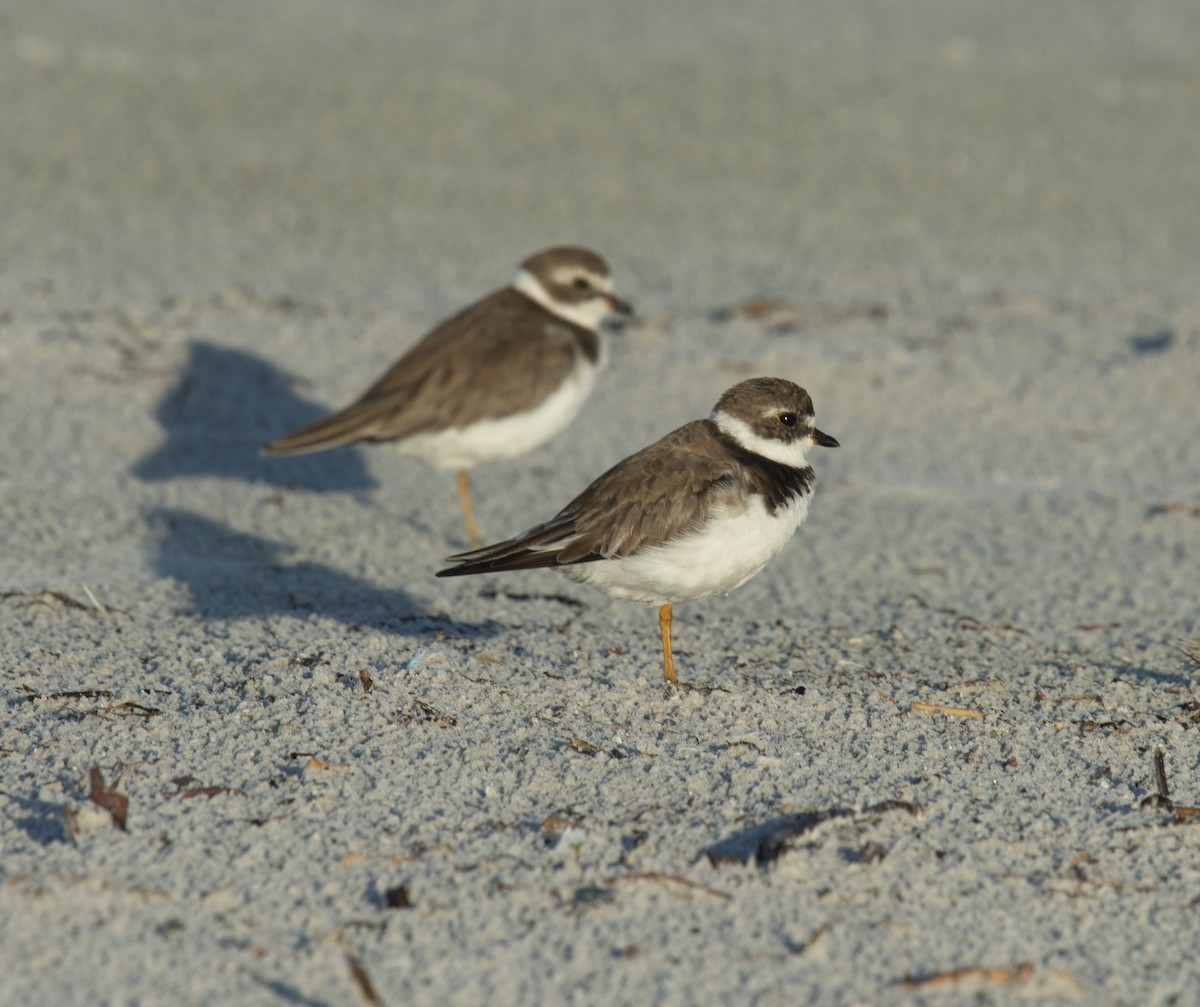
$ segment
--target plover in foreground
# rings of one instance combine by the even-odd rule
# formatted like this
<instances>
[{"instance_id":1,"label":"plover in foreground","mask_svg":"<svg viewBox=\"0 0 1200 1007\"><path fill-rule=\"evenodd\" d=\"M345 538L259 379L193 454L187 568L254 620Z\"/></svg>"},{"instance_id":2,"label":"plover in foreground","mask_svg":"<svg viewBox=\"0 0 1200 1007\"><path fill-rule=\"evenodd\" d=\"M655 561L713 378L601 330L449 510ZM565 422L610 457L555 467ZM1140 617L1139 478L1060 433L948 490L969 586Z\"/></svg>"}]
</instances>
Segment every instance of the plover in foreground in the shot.
<instances>
[{"instance_id":1,"label":"plover in foreground","mask_svg":"<svg viewBox=\"0 0 1200 1007\"><path fill-rule=\"evenodd\" d=\"M806 390L785 379L760 377L738 383L723 394L707 419L690 422L609 469L550 520L508 541L449 557L454 565L437 573L442 577L549 567L618 598L658 605L665 680L676 684L670 633L673 604L731 591L759 572L788 541L805 517L816 477L805 459L812 446L837 447L837 440L815 428L813 403Z\"/></svg>"},{"instance_id":2,"label":"plover in foreground","mask_svg":"<svg viewBox=\"0 0 1200 1007\"><path fill-rule=\"evenodd\" d=\"M314 452L363 441L386 441L438 468L457 470L456 483L469 542L481 545L470 500L468 470L477 463L514 457L529 451L561 432L574 418L591 391L606 357L601 321L611 313L630 315L632 308L615 296L608 266L598 254L578 247L553 247L523 261L511 285L490 294L438 325L394 364L358 400L335 414L266 444L265 451L273 456Z\"/></svg>"}]
</instances>

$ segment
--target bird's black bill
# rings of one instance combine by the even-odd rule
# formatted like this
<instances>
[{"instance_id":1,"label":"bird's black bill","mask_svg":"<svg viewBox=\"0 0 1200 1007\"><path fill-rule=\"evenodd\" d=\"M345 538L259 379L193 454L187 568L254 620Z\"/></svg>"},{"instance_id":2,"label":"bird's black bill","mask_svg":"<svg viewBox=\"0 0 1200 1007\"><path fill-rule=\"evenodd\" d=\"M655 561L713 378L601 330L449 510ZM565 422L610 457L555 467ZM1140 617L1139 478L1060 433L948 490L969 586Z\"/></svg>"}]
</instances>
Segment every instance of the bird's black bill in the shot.
<instances>
[{"instance_id":1,"label":"bird's black bill","mask_svg":"<svg viewBox=\"0 0 1200 1007\"><path fill-rule=\"evenodd\" d=\"M813 441L816 445L826 447L840 447L839 442L833 437L818 430L814 429L813 434Z\"/></svg>"},{"instance_id":2,"label":"bird's black bill","mask_svg":"<svg viewBox=\"0 0 1200 1007\"><path fill-rule=\"evenodd\" d=\"M633 305L628 302L610 295L608 297L609 309L612 313L627 317L632 317L634 313Z\"/></svg>"}]
</instances>

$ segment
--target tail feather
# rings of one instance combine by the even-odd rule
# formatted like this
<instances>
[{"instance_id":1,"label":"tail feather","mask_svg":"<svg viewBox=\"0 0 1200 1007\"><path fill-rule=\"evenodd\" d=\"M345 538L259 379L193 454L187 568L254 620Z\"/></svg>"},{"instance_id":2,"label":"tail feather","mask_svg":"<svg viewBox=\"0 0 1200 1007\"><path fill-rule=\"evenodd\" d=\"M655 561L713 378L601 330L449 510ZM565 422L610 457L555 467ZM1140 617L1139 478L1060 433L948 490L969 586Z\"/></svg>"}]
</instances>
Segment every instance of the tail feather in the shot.
<instances>
[{"instance_id":1,"label":"tail feather","mask_svg":"<svg viewBox=\"0 0 1200 1007\"><path fill-rule=\"evenodd\" d=\"M558 519L529 530L521 536L480 549L454 555L447 558L453 565L436 573L437 577L446 577L552 567L560 565L560 558L565 548L570 545L574 531L574 519Z\"/></svg>"},{"instance_id":2,"label":"tail feather","mask_svg":"<svg viewBox=\"0 0 1200 1007\"><path fill-rule=\"evenodd\" d=\"M375 424L368 422L359 409L351 407L274 440L265 445L264 450L268 455L288 455L322 451L373 438Z\"/></svg>"},{"instance_id":3,"label":"tail feather","mask_svg":"<svg viewBox=\"0 0 1200 1007\"><path fill-rule=\"evenodd\" d=\"M438 571L436 577L451 577L476 574L515 571L553 567L558 565L558 551L554 550L535 551L531 550L498 559L484 559L463 563Z\"/></svg>"}]
</instances>

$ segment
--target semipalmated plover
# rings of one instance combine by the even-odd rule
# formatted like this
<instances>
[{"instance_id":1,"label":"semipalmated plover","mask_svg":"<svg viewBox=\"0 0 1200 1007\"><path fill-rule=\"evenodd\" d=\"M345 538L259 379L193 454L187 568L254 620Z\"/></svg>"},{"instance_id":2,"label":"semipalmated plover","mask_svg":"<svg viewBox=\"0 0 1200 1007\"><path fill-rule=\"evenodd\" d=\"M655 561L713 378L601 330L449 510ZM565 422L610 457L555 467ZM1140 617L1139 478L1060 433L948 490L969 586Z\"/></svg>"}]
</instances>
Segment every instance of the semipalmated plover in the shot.
<instances>
[{"instance_id":1,"label":"semipalmated plover","mask_svg":"<svg viewBox=\"0 0 1200 1007\"><path fill-rule=\"evenodd\" d=\"M480 462L514 457L533 449L563 430L578 413L607 357L600 322L611 313L630 315L632 307L615 296L608 266L598 254L579 247L555 247L536 254L523 261L510 286L492 293L439 324L395 363L358 400L335 414L266 444L267 454L282 455L324 450L361 441L386 441L440 469L457 469L456 484L470 543L480 545L469 494L468 469Z\"/></svg>"},{"instance_id":2,"label":"semipalmated plover","mask_svg":"<svg viewBox=\"0 0 1200 1007\"><path fill-rule=\"evenodd\" d=\"M837 440L815 428L813 403L806 390L785 379L762 377L738 383L723 394L707 419L690 422L606 471L553 518L508 541L448 558L454 565L438 573L439 577L548 567L621 598L658 605L665 680L676 683L670 636L672 605L731 591L756 574L783 548L806 515L816 477L805 459L811 446L837 447Z\"/></svg>"}]
</instances>

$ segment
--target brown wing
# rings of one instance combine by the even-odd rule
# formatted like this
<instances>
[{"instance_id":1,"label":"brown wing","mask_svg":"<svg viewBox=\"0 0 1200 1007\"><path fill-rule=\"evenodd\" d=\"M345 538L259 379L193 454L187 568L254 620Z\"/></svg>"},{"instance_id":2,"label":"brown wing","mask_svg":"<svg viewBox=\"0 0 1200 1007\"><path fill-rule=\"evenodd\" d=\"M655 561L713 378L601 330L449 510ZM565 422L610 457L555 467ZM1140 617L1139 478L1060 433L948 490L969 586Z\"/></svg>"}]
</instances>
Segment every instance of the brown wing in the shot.
<instances>
[{"instance_id":1,"label":"brown wing","mask_svg":"<svg viewBox=\"0 0 1200 1007\"><path fill-rule=\"evenodd\" d=\"M403 438L425 431L468 426L483 419L501 418L526 409L571 372L577 354L596 334L563 321L509 287L487 297L440 324L412 348L356 401L337 413L269 443L265 450L272 455L323 450L363 440L379 441ZM486 396L477 393L481 387L489 388Z\"/></svg>"},{"instance_id":2,"label":"brown wing","mask_svg":"<svg viewBox=\"0 0 1200 1007\"><path fill-rule=\"evenodd\" d=\"M572 564L628 555L642 547L660 544L699 525L717 505L728 502L728 491L738 483L739 467L719 443L711 420L700 420L685 425L605 472L549 521L505 542L449 558L457 564L438 573L438 577Z\"/></svg>"}]
</instances>

